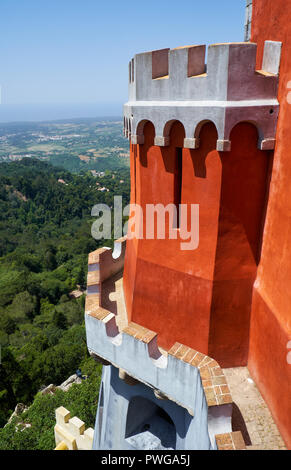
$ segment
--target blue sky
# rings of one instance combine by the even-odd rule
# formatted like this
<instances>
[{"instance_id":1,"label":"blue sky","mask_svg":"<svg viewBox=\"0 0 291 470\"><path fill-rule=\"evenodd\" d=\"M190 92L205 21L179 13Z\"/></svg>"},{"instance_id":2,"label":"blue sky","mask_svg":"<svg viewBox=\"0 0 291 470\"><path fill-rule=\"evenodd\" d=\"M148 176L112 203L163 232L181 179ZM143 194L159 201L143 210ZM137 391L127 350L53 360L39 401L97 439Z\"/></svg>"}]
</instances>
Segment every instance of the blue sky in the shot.
<instances>
[{"instance_id":1,"label":"blue sky","mask_svg":"<svg viewBox=\"0 0 291 470\"><path fill-rule=\"evenodd\" d=\"M149 0L143 1L119 0L0 0L0 81L2 88L2 104L7 105L32 104L36 105L60 103L65 106L70 104L79 105L83 103L111 103L112 107L127 100L128 61L136 53L148 50L192 44L237 41L243 40L245 0Z\"/></svg>"}]
</instances>

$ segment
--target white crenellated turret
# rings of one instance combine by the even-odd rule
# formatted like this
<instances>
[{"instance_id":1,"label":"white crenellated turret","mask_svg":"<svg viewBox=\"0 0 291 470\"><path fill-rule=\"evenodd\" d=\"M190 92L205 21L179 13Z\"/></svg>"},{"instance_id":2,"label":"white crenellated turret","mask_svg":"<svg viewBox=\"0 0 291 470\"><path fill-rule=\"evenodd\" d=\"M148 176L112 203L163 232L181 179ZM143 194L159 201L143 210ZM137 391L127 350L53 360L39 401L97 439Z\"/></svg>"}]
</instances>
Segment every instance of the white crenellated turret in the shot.
<instances>
[{"instance_id":1,"label":"white crenellated turret","mask_svg":"<svg viewBox=\"0 0 291 470\"><path fill-rule=\"evenodd\" d=\"M129 100L124 107L124 120L125 136L130 137L133 144L143 144L143 124L149 120L154 124L156 133L155 145L164 146L169 145L169 134L172 121L179 120L184 126L186 135L184 143L185 148L197 148L199 144L199 133L202 122L211 121L216 125L218 133L217 149L223 151L230 150L231 146L229 139L232 128L241 121L249 121L257 126L259 133L259 148L264 149L273 149L274 145L279 106L277 92L281 50L281 42L266 41L263 62L263 70L256 70L256 59L257 45L253 43L239 43L217 44L209 46L207 63L205 66L205 46L190 46L173 49L165 49L136 55L129 65Z\"/></svg>"}]
</instances>

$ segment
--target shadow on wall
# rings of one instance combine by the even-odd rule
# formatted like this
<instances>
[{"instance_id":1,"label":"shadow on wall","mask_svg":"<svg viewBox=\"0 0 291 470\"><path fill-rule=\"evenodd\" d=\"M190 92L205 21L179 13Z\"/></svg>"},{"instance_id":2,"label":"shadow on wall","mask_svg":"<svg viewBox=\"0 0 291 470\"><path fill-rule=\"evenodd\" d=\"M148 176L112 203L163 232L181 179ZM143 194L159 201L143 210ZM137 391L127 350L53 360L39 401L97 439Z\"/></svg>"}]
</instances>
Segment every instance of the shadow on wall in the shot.
<instances>
[{"instance_id":1,"label":"shadow on wall","mask_svg":"<svg viewBox=\"0 0 291 470\"><path fill-rule=\"evenodd\" d=\"M174 423L168 414L160 407L151 401L143 397L136 396L131 399L128 409L125 438L129 444L139 450L154 449L161 449L176 450L176 429Z\"/></svg>"},{"instance_id":2,"label":"shadow on wall","mask_svg":"<svg viewBox=\"0 0 291 470\"><path fill-rule=\"evenodd\" d=\"M224 367L230 367L246 365L248 358L250 321L253 287L261 254L262 236L268 200L270 176L273 152L258 150L258 132L256 126L247 122L241 122L233 128L230 135L231 145L231 152L220 152L221 166L221 185L220 206L212 299L209 341L209 355L214 358Z\"/></svg>"},{"instance_id":3,"label":"shadow on wall","mask_svg":"<svg viewBox=\"0 0 291 470\"><path fill-rule=\"evenodd\" d=\"M242 433L246 446L251 446L252 444L244 419L240 410L237 405L234 402L232 405L232 431L234 432L239 431Z\"/></svg>"}]
</instances>

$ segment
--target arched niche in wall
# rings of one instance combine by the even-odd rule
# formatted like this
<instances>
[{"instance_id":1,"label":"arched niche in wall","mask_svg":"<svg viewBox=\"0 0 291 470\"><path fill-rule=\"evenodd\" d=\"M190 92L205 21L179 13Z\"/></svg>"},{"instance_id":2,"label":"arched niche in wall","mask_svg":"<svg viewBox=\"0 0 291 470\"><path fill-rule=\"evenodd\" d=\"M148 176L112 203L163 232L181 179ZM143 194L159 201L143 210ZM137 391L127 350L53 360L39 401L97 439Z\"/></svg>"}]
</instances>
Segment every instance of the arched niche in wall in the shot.
<instances>
[{"instance_id":1,"label":"arched niche in wall","mask_svg":"<svg viewBox=\"0 0 291 470\"><path fill-rule=\"evenodd\" d=\"M258 143L261 137L260 132L255 123L247 122L240 122L234 126L230 133L231 151L226 153L221 152L222 169L221 200L222 206L233 214L241 224L253 254L255 263L258 264L260 258L261 240L268 198L270 178L272 168L273 156L273 151L259 150Z\"/></svg>"},{"instance_id":2,"label":"arched niche in wall","mask_svg":"<svg viewBox=\"0 0 291 470\"><path fill-rule=\"evenodd\" d=\"M147 120L143 120L145 121L140 121L137 127L137 131L138 135L143 135L143 145L139 145L139 150L140 164L145 167L147 166L147 155L148 149L154 145L155 133L155 128L152 122Z\"/></svg>"},{"instance_id":3,"label":"arched niche in wall","mask_svg":"<svg viewBox=\"0 0 291 470\"><path fill-rule=\"evenodd\" d=\"M146 450L150 449L155 450L161 450L165 449L172 450L176 449L176 429L173 421L165 410L152 401L141 396L134 396L131 400L128 406L125 434L126 441L133 447L139 450Z\"/></svg>"},{"instance_id":4,"label":"arched niche in wall","mask_svg":"<svg viewBox=\"0 0 291 470\"><path fill-rule=\"evenodd\" d=\"M239 122L230 132L231 150L227 152L219 152L221 163L221 176L219 210L216 251L213 276L214 284L212 292L211 317L209 333L209 355L214 358L224 367L247 364L251 308L254 283L260 258L262 234L265 216L268 193L270 169L272 158L272 152L258 149L258 130L254 124L247 122Z\"/></svg>"},{"instance_id":5,"label":"arched niche in wall","mask_svg":"<svg viewBox=\"0 0 291 470\"><path fill-rule=\"evenodd\" d=\"M218 134L216 126L211 120L206 120L199 122L195 129L194 137L199 143L199 147L194 150L190 150L194 171L195 176L201 178L207 178L207 170L206 159L211 156L211 152L216 152L216 145L218 137Z\"/></svg>"}]
</instances>

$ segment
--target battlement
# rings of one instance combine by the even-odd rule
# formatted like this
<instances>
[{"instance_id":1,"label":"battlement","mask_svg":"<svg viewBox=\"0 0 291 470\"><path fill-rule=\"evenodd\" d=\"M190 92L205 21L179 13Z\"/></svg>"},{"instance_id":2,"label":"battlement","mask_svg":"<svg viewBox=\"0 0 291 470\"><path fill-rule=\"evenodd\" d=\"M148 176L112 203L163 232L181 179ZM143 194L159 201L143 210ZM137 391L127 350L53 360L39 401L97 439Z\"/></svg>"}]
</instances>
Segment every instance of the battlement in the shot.
<instances>
[{"instance_id":1,"label":"battlement","mask_svg":"<svg viewBox=\"0 0 291 470\"><path fill-rule=\"evenodd\" d=\"M57 408L55 413L56 415L56 424L54 430L56 445L57 446L55 450L91 450L93 445L94 431L92 428L85 429L85 423L76 417L71 418L70 412L62 406Z\"/></svg>"},{"instance_id":2,"label":"battlement","mask_svg":"<svg viewBox=\"0 0 291 470\"><path fill-rule=\"evenodd\" d=\"M88 270L88 287L85 310L85 319L88 350L93 357L105 366L113 365L119 372L119 376L127 385L136 386L143 384L150 390L158 400L167 400L183 408L193 417L202 413L208 424L208 432L212 447L220 450L221 446L217 440L220 436L223 442L232 439L231 429L232 397L224 374L218 363L213 359L202 353L180 343L175 343L168 351L162 350L158 347L158 334L141 325L128 321L121 326L118 318L119 314L115 314L103 304L105 297L112 298L112 290L106 288L108 281L113 289L114 284L110 280L115 279L124 261L126 238L122 238L115 243L114 251L107 248L99 249L89 255ZM221 434L227 434L227 439L220 435Z\"/></svg>"},{"instance_id":3,"label":"battlement","mask_svg":"<svg viewBox=\"0 0 291 470\"><path fill-rule=\"evenodd\" d=\"M124 132L133 144L143 144L143 127L145 122L149 121L153 123L156 133L155 146L170 146L169 137L170 123L179 120L185 128L185 137L184 148L199 148L199 130L203 122L210 121L215 124L218 134L217 151L227 151L231 150L230 133L235 125L243 121L253 122L260 132L258 145L261 150L270 150L274 148L279 105L277 98L278 81L282 43L273 41L265 41L264 55L261 70L256 70L257 45L251 42L215 44L208 47L207 64L205 58L206 46L189 46L173 49L165 49L138 54L129 63L129 100L124 107Z\"/></svg>"},{"instance_id":4,"label":"battlement","mask_svg":"<svg viewBox=\"0 0 291 470\"><path fill-rule=\"evenodd\" d=\"M215 44L208 47L207 64L205 59L206 45L180 47L173 49L164 49L138 54L132 59L129 65L129 101L176 101L180 100L201 101L208 100L223 101L260 100L276 98L280 60L281 44L266 40L264 53L263 70L256 71L256 63L257 45L253 43L235 43Z\"/></svg>"},{"instance_id":5,"label":"battlement","mask_svg":"<svg viewBox=\"0 0 291 470\"><path fill-rule=\"evenodd\" d=\"M193 401L195 396L193 388L193 381L202 385L208 407L231 404L232 400L223 372L216 361L209 357L184 345L177 343L168 351L162 353L158 347L158 334L140 325L130 322L122 328L118 327L117 316L102 306L102 284L119 270L124 257L126 238L116 241L115 253L119 253L119 257L113 257L114 252L107 248L99 249L89 255L88 280L88 288L85 311L85 317L88 349L104 364L112 364L116 367L124 370L131 376L142 382L150 384L172 400L187 408L190 414L194 413ZM173 387L173 383L177 380L185 387L183 394L179 393L179 387ZM187 384L192 384L189 388Z\"/></svg>"}]
</instances>

